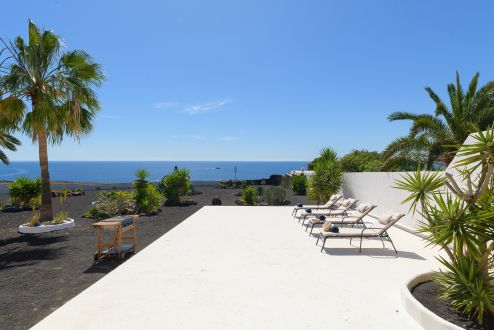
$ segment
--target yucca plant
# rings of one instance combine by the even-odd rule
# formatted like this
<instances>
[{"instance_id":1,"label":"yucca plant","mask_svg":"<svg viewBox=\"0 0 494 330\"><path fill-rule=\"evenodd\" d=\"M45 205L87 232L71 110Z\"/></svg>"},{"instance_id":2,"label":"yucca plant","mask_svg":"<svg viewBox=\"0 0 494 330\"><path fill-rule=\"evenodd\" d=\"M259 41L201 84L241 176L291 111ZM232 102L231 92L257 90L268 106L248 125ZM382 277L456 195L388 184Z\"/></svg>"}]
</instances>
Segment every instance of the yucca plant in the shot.
<instances>
[{"instance_id":1,"label":"yucca plant","mask_svg":"<svg viewBox=\"0 0 494 330\"><path fill-rule=\"evenodd\" d=\"M465 313L476 319L478 323L483 323L487 314L494 314L494 269L492 256L494 252L494 189L493 185L494 159L494 128L490 127L486 132L479 131L475 136L472 144L454 146L460 159L455 165L460 174L457 178L446 172L443 177L437 172L422 172L408 173L396 182L396 187L411 193L402 203L411 203L411 211L418 211L422 217L419 230L426 235L427 245L438 246L446 252L447 257L437 257L445 268L436 273L434 280L442 289L441 297L448 299L460 312Z\"/></svg>"},{"instance_id":2,"label":"yucca plant","mask_svg":"<svg viewBox=\"0 0 494 330\"><path fill-rule=\"evenodd\" d=\"M256 189L250 186L248 186L244 188L242 194L242 200L245 204L250 205L255 205L256 203L257 196L256 193Z\"/></svg>"},{"instance_id":3,"label":"yucca plant","mask_svg":"<svg viewBox=\"0 0 494 330\"><path fill-rule=\"evenodd\" d=\"M330 149L323 149L323 152L314 165L314 172L308 181L308 198L314 201L318 204L322 204L328 201L331 196L339 191L343 182L343 172L340 165L337 160L337 156L335 152Z\"/></svg>"},{"instance_id":4,"label":"yucca plant","mask_svg":"<svg viewBox=\"0 0 494 330\"><path fill-rule=\"evenodd\" d=\"M270 205L282 205L285 203L286 199L286 192L284 188L282 187L271 187L266 191L265 196L265 201Z\"/></svg>"}]
</instances>

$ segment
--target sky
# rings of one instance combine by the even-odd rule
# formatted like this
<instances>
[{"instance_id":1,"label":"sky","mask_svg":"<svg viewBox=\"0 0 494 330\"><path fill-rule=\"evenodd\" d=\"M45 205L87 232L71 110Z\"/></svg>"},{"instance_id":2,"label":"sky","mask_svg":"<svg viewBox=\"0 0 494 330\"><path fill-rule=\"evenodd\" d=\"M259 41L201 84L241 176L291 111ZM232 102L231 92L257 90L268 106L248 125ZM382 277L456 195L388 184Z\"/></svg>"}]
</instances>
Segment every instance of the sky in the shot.
<instances>
[{"instance_id":1,"label":"sky","mask_svg":"<svg viewBox=\"0 0 494 330\"><path fill-rule=\"evenodd\" d=\"M476 72L480 72L480 85L494 79L492 25L493 1L395 1L312 0L298 1L256 0L104 1L98 0L70 1L8 1L1 5L0 35L5 38L26 37L29 20L62 36L66 50L79 49L87 51L103 68L107 81L96 91L102 104L92 133L78 142L67 139L60 145L49 147L50 160L312 160L323 147L332 147L342 156L354 149L383 150L393 139L407 134L409 122L388 122L387 116L394 111L433 113L435 107L423 88L429 86L445 99L447 84L454 81L457 69L465 86ZM38 160L37 147L26 137L21 137L23 144L16 153L7 153L11 160Z\"/></svg>"}]
</instances>

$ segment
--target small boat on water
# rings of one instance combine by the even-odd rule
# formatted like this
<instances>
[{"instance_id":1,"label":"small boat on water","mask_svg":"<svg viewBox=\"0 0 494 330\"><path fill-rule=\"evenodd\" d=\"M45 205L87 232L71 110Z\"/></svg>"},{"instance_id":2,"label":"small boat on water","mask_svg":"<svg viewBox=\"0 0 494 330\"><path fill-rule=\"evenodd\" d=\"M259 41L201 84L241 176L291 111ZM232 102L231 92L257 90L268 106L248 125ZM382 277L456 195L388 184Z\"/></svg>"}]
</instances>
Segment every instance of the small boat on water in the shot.
<instances>
[{"instance_id":1,"label":"small boat on water","mask_svg":"<svg viewBox=\"0 0 494 330\"><path fill-rule=\"evenodd\" d=\"M219 167L214 168L217 170L222 169Z\"/></svg>"}]
</instances>

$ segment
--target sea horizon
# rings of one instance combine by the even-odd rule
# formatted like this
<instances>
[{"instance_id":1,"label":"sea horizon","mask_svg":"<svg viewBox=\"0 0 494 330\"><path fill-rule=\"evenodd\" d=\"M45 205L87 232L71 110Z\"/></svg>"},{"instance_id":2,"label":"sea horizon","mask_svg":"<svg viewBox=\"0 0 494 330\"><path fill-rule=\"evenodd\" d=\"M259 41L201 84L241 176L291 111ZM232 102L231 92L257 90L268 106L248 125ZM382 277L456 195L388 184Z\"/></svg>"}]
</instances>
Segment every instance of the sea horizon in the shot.
<instances>
[{"instance_id":1,"label":"sea horizon","mask_svg":"<svg viewBox=\"0 0 494 330\"><path fill-rule=\"evenodd\" d=\"M284 174L292 170L307 169L308 161L177 161L161 161L157 160L147 161L132 160L128 161L119 160L105 161L80 161L68 160L58 161L50 161L50 180L55 181L78 182L99 182L103 183L130 182L135 179L135 171L140 168L147 169L150 173L149 181L158 181L166 174L171 172L175 166L188 168L191 173L191 181L210 181L266 179L275 174ZM33 179L40 176L39 161L13 161L8 165L1 165L0 170L0 180L11 181L21 176L25 176Z\"/></svg>"}]
</instances>

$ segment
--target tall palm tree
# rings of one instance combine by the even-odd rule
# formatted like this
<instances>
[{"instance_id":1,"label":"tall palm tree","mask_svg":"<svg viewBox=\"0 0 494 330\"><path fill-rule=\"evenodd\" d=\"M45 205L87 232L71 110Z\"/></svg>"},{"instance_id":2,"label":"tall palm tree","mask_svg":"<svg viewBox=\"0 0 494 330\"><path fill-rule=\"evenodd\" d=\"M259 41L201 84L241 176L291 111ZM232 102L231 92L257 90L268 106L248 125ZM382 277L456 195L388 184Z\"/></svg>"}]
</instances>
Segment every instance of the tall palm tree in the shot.
<instances>
[{"instance_id":1,"label":"tall palm tree","mask_svg":"<svg viewBox=\"0 0 494 330\"><path fill-rule=\"evenodd\" d=\"M17 149L16 147L21 144L20 141L11 135L4 132L0 131L0 147L3 149L7 149L11 151L16 151ZM9 164L9 160L5 152L0 149L0 161L5 164Z\"/></svg>"},{"instance_id":2,"label":"tall palm tree","mask_svg":"<svg viewBox=\"0 0 494 330\"><path fill-rule=\"evenodd\" d=\"M479 73L474 75L466 92L462 89L459 73L456 71L456 83L448 84L447 89L450 104L449 108L430 87L424 88L435 104L435 114L417 114L406 112L394 112L387 118L391 121L400 120L411 120L412 124L408 135L398 138L388 145L383 154L384 162L384 168L388 169L399 168L412 169L418 166L431 170L436 162L441 162L445 167L453 160L455 150L448 146L462 144L470 133L487 129L494 121L494 80L477 89Z\"/></svg>"},{"instance_id":3,"label":"tall palm tree","mask_svg":"<svg viewBox=\"0 0 494 330\"><path fill-rule=\"evenodd\" d=\"M60 37L51 31L41 30L31 21L29 21L28 32L28 44L20 36L11 41L0 38L4 48L3 52L8 55L0 63L4 63L4 69L0 81L0 89L4 91L6 97L0 100L0 122L15 123L18 130L31 137L33 141L38 143L41 178L42 204L40 210L41 221L49 220L53 217L47 147L49 143L54 144L61 143L65 135L78 139L81 135L89 133L92 128L92 120L100 106L93 88L100 85L104 79L100 65L94 62L86 52L78 50L63 52Z\"/></svg>"}]
</instances>

